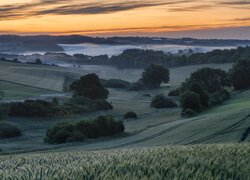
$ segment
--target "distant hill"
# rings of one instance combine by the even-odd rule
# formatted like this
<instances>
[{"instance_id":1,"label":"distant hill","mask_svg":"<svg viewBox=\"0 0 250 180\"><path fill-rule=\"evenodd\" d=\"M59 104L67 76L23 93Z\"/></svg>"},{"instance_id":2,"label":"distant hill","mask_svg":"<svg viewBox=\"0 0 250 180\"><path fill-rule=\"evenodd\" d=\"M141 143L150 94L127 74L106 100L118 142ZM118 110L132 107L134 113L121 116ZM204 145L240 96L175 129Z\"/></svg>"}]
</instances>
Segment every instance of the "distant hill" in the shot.
<instances>
[{"instance_id":1,"label":"distant hill","mask_svg":"<svg viewBox=\"0 0 250 180\"><path fill-rule=\"evenodd\" d=\"M0 53L4 53L9 52L7 53L23 52L32 51L55 52L62 52L64 49L57 44L78 44L82 43L103 44L113 45L130 44L163 44L195 46L233 46L250 45L250 40L227 40L205 39L197 39L187 38L175 39L169 38L137 37L111 37L107 38L95 37L90 37L77 35L61 36L51 36L47 35L35 36L28 36L6 35L0 35Z\"/></svg>"}]
</instances>

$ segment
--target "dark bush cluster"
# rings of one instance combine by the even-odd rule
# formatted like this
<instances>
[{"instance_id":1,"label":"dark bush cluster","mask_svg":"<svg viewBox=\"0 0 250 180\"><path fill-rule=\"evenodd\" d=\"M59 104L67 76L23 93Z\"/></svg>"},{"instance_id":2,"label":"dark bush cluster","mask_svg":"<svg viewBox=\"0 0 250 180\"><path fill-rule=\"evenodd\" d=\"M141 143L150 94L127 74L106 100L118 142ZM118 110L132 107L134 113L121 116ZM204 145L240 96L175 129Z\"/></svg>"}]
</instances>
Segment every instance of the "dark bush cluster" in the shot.
<instances>
[{"instance_id":1,"label":"dark bush cluster","mask_svg":"<svg viewBox=\"0 0 250 180\"><path fill-rule=\"evenodd\" d=\"M182 109L183 112L187 110L188 109L190 109L197 112L200 111L201 107L201 102L199 94L189 91L186 91L186 92L182 94L180 98L180 102Z\"/></svg>"},{"instance_id":2,"label":"dark bush cluster","mask_svg":"<svg viewBox=\"0 0 250 180\"><path fill-rule=\"evenodd\" d=\"M172 97L175 96L180 96L181 90L180 88L178 88L171 90L168 94L168 96Z\"/></svg>"},{"instance_id":3,"label":"dark bush cluster","mask_svg":"<svg viewBox=\"0 0 250 180\"><path fill-rule=\"evenodd\" d=\"M14 124L7 122L4 121L0 122L0 138L8 138L21 136L21 130Z\"/></svg>"},{"instance_id":4,"label":"dark bush cluster","mask_svg":"<svg viewBox=\"0 0 250 180\"><path fill-rule=\"evenodd\" d=\"M168 108L178 107L177 106L177 104L163 95L158 95L156 96L155 96L151 102L151 105L150 106L157 109Z\"/></svg>"},{"instance_id":5,"label":"dark bush cluster","mask_svg":"<svg viewBox=\"0 0 250 180\"><path fill-rule=\"evenodd\" d=\"M92 100L88 98L81 96L77 96L79 97L72 97L69 101L65 103L65 106L67 106L71 108L74 114L79 114L87 112L92 112L104 110L108 110L113 109L113 106L107 101L103 99Z\"/></svg>"},{"instance_id":6,"label":"dark bush cluster","mask_svg":"<svg viewBox=\"0 0 250 180\"><path fill-rule=\"evenodd\" d=\"M189 79L185 80L187 81L182 84L182 91L187 89L191 87L188 87L193 83L198 83L201 88L208 92L210 94L220 90L226 87L230 87L231 85L230 79L227 73L227 72L224 71L220 69L208 68L202 68L192 73Z\"/></svg>"},{"instance_id":7,"label":"dark bush cluster","mask_svg":"<svg viewBox=\"0 0 250 180\"><path fill-rule=\"evenodd\" d=\"M201 106L206 107L210 106L209 105L209 93L204 89L203 89L199 83L194 82L192 83L191 83L189 87L189 91L193 92L199 95L200 99Z\"/></svg>"},{"instance_id":8,"label":"dark bush cluster","mask_svg":"<svg viewBox=\"0 0 250 180\"><path fill-rule=\"evenodd\" d=\"M1 103L0 106L0 122L3 118L4 119L5 116L8 115L9 109L9 104L3 103Z\"/></svg>"},{"instance_id":9,"label":"dark bush cluster","mask_svg":"<svg viewBox=\"0 0 250 180\"><path fill-rule=\"evenodd\" d=\"M49 143L56 144L71 142L82 141L89 138L97 138L99 137L110 136L124 132L125 128L122 121L117 121L111 116L99 116L99 117L91 121L82 121L74 123L67 122L65 123L61 123L52 128L48 129L44 141Z\"/></svg>"},{"instance_id":10,"label":"dark bush cluster","mask_svg":"<svg viewBox=\"0 0 250 180\"><path fill-rule=\"evenodd\" d=\"M5 109L3 103L2 105L1 101L4 95L4 92L0 90L0 103L1 103L0 106L0 119L1 121L4 117L5 113Z\"/></svg>"},{"instance_id":11,"label":"dark bush cluster","mask_svg":"<svg viewBox=\"0 0 250 180\"><path fill-rule=\"evenodd\" d=\"M137 119L138 117L136 113L134 112L127 112L124 116L125 119L131 119L129 118L133 119Z\"/></svg>"},{"instance_id":12,"label":"dark bush cluster","mask_svg":"<svg viewBox=\"0 0 250 180\"><path fill-rule=\"evenodd\" d=\"M226 100L230 98L230 93L224 88L230 86L230 78L226 72L222 70L218 69L207 68L203 68L191 74L191 77L188 79L183 83L182 82L181 92L182 94L180 98L180 102L182 109L182 113L185 117L191 115L185 115L188 114L194 114L190 111L198 112L202 110L203 109L216 105L220 104ZM184 113L187 111L188 109L188 113Z\"/></svg>"},{"instance_id":13,"label":"dark bush cluster","mask_svg":"<svg viewBox=\"0 0 250 180\"><path fill-rule=\"evenodd\" d=\"M234 87L234 89L239 90L245 89L250 87L250 60L241 60L234 64L234 65L230 72L231 80L232 78L232 83Z\"/></svg>"},{"instance_id":14,"label":"dark bush cluster","mask_svg":"<svg viewBox=\"0 0 250 180\"><path fill-rule=\"evenodd\" d=\"M37 100L27 100L23 102L11 103L10 106L9 115L12 116L33 117L44 117L67 116L75 114L79 114L104 110L108 110L113 108L111 104L105 100L104 99L92 100L88 98L84 97L75 97L71 98L63 104L59 104L54 100L50 102L51 101Z\"/></svg>"},{"instance_id":15,"label":"dark bush cluster","mask_svg":"<svg viewBox=\"0 0 250 180\"><path fill-rule=\"evenodd\" d=\"M181 113L181 116L187 118L189 118L195 116L196 112L189 108L187 109Z\"/></svg>"},{"instance_id":16,"label":"dark bush cluster","mask_svg":"<svg viewBox=\"0 0 250 180\"><path fill-rule=\"evenodd\" d=\"M110 79L108 80L101 80L102 83L104 87L108 88L123 89L128 89L131 85L131 83L123 80L117 79Z\"/></svg>"},{"instance_id":17,"label":"dark bush cluster","mask_svg":"<svg viewBox=\"0 0 250 180\"><path fill-rule=\"evenodd\" d=\"M51 102L40 100L27 100L23 102L12 103L10 106L9 116L17 116L32 117L36 116L40 117L44 116L48 116L54 112L58 112L59 108L56 104L54 104Z\"/></svg>"},{"instance_id":18,"label":"dark bush cluster","mask_svg":"<svg viewBox=\"0 0 250 180\"><path fill-rule=\"evenodd\" d=\"M139 80L138 82L132 83L130 87L129 86L128 91L139 91L147 89L146 88L143 83L143 82Z\"/></svg>"},{"instance_id":19,"label":"dark bush cluster","mask_svg":"<svg viewBox=\"0 0 250 180\"><path fill-rule=\"evenodd\" d=\"M213 105L218 105L222 104L222 103L230 98L230 94L227 90L223 89L221 90L216 92L212 94L211 93L210 103L213 107Z\"/></svg>"}]
</instances>

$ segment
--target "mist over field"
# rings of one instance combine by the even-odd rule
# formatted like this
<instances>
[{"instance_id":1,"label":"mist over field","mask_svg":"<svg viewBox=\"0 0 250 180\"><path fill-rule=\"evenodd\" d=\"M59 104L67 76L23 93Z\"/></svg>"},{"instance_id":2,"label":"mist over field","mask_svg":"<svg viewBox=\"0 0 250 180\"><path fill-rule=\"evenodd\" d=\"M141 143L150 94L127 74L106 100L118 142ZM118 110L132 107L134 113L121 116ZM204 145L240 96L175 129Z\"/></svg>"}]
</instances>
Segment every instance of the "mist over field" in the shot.
<instances>
[{"instance_id":1,"label":"mist over field","mask_svg":"<svg viewBox=\"0 0 250 180\"><path fill-rule=\"evenodd\" d=\"M224 50L225 49L234 49L238 47L236 46L205 46L191 46L185 45L187 46L181 45L102 45L86 43L82 43L84 44L58 44L64 49L64 53L71 55L78 54L82 54L90 56L108 55L110 57L114 55L118 55L122 53L124 51L128 49L142 49L146 50L147 49L159 51L162 51L166 53L171 53L175 54L179 52L179 50L183 51L184 53L189 51L190 50L191 50L195 53L202 52L204 53L212 51L216 49ZM32 51L30 52L14 52L14 54L31 55L36 53L39 54L44 54L47 52L37 51Z\"/></svg>"}]
</instances>

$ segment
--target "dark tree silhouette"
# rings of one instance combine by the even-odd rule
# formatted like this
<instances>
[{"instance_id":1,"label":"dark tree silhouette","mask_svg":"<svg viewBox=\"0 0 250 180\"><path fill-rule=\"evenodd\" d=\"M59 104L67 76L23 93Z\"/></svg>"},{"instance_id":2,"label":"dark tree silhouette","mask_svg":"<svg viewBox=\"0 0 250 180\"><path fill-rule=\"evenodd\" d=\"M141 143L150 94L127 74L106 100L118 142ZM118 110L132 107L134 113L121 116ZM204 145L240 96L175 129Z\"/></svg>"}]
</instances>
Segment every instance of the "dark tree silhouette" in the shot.
<instances>
[{"instance_id":1,"label":"dark tree silhouette","mask_svg":"<svg viewBox=\"0 0 250 180\"><path fill-rule=\"evenodd\" d=\"M42 59L37 58L35 62L37 64L43 64L41 60Z\"/></svg>"},{"instance_id":2,"label":"dark tree silhouette","mask_svg":"<svg viewBox=\"0 0 250 180\"><path fill-rule=\"evenodd\" d=\"M141 81L142 81L144 85L148 88L159 88L162 83L168 83L169 81L169 70L165 68L166 67L159 65L155 65L153 64L146 68L142 75Z\"/></svg>"},{"instance_id":3,"label":"dark tree silhouette","mask_svg":"<svg viewBox=\"0 0 250 180\"><path fill-rule=\"evenodd\" d=\"M232 78L232 83L235 89L238 90L250 87L250 61L248 60L241 60L234 64L234 65L230 72L231 80Z\"/></svg>"},{"instance_id":4,"label":"dark tree silhouette","mask_svg":"<svg viewBox=\"0 0 250 180\"><path fill-rule=\"evenodd\" d=\"M230 80L227 73L224 71L220 69L206 68L202 68L191 74L190 78L186 81L186 84L191 84L192 82L199 83L201 87L209 93L213 93L222 89L225 87L227 87L231 86L230 81ZM185 83L182 85L185 86Z\"/></svg>"},{"instance_id":5,"label":"dark tree silhouette","mask_svg":"<svg viewBox=\"0 0 250 180\"><path fill-rule=\"evenodd\" d=\"M109 94L109 91L103 87L103 86L100 81L99 77L95 74L89 74L85 76L83 76L78 80L77 80L71 84L70 89L70 90L74 92L74 96L82 96L87 97L93 100L100 99L107 99Z\"/></svg>"},{"instance_id":6,"label":"dark tree silhouette","mask_svg":"<svg viewBox=\"0 0 250 180\"><path fill-rule=\"evenodd\" d=\"M183 112L187 110L187 109L191 109L195 111L200 111L201 105L200 96L197 94L193 92L188 91L183 94L182 94L180 98L180 102Z\"/></svg>"}]
</instances>

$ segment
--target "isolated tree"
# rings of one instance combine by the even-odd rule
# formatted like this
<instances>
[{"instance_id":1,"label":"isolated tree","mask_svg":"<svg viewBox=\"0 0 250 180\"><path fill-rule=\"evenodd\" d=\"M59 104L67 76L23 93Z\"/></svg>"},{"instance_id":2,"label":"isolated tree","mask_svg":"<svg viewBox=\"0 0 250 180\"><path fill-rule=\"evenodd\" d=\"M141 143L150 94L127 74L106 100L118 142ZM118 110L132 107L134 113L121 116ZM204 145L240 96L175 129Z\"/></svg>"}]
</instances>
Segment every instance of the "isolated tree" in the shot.
<instances>
[{"instance_id":1,"label":"isolated tree","mask_svg":"<svg viewBox=\"0 0 250 180\"><path fill-rule=\"evenodd\" d=\"M151 88L159 88L162 83L168 83L169 81L169 70L164 67L165 66L160 65L156 65L152 64L147 68L143 72L141 80L146 87Z\"/></svg>"},{"instance_id":2,"label":"isolated tree","mask_svg":"<svg viewBox=\"0 0 250 180\"><path fill-rule=\"evenodd\" d=\"M230 71L230 76L232 81L233 87L237 90L238 90L250 87L250 60L241 60L237 62Z\"/></svg>"},{"instance_id":3,"label":"isolated tree","mask_svg":"<svg viewBox=\"0 0 250 180\"><path fill-rule=\"evenodd\" d=\"M74 96L83 96L89 98L93 100L100 99L107 99L109 94L109 91L103 87L103 86L100 81L99 77L95 74L89 74L85 76L83 76L78 80L77 80L71 84L70 89L70 90L74 92Z\"/></svg>"},{"instance_id":4,"label":"isolated tree","mask_svg":"<svg viewBox=\"0 0 250 180\"><path fill-rule=\"evenodd\" d=\"M37 64L41 64L39 65L43 64L41 60L42 59L37 58L35 62Z\"/></svg>"},{"instance_id":5,"label":"isolated tree","mask_svg":"<svg viewBox=\"0 0 250 180\"><path fill-rule=\"evenodd\" d=\"M188 79L186 83L189 84L194 83L192 82L199 83L202 88L210 93L210 94L222 89L225 87L229 87L231 84L230 85L230 80L227 73L224 71L220 69L207 68L204 68L200 69L191 74L190 78Z\"/></svg>"}]
</instances>

